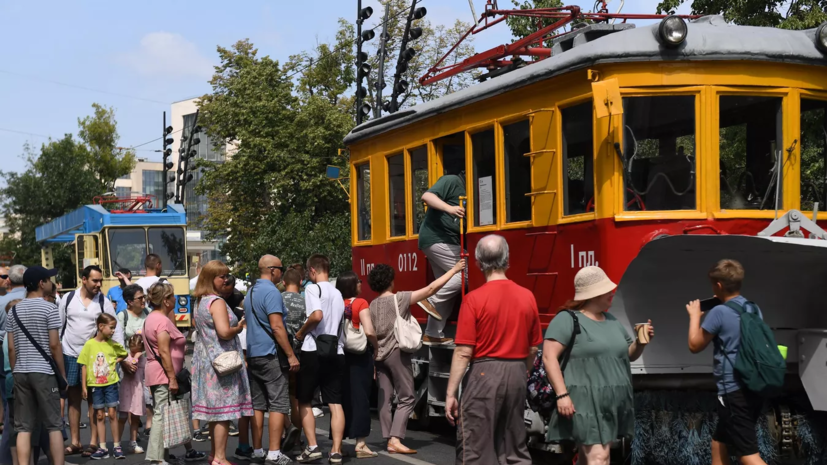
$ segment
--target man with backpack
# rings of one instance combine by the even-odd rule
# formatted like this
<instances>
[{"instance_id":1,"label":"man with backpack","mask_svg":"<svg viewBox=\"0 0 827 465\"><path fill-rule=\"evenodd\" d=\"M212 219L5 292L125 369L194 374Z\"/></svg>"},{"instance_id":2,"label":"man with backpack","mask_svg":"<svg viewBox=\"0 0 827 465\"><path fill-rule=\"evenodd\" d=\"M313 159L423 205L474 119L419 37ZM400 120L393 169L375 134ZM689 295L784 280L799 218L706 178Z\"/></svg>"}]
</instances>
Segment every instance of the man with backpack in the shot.
<instances>
[{"instance_id":1,"label":"man with backpack","mask_svg":"<svg viewBox=\"0 0 827 465\"><path fill-rule=\"evenodd\" d=\"M62 326L60 334L68 385L69 421L71 437L71 444L67 449L67 454L74 454L81 451L80 436L80 421L82 394L81 369L77 362L77 357L87 341L96 335L97 328L96 319L103 311L117 317L112 303L101 293L102 271L97 265L91 265L84 268L81 274L82 285L79 289L70 292L61 302L59 309ZM112 339L123 346L123 325L117 325ZM98 444L96 428L91 428L92 440L90 444ZM92 395L88 395L91 410ZM89 447L87 451L89 456L93 452Z\"/></svg>"},{"instance_id":2,"label":"man with backpack","mask_svg":"<svg viewBox=\"0 0 827 465\"><path fill-rule=\"evenodd\" d=\"M712 441L712 463L716 465L729 463L729 456L737 456L742 464L765 464L759 454L756 426L762 411L764 399L778 393L782 389L786 366L768 326L764 323L760 308L739 294L744 277L744 268L738 261L725 259L718 262L708 274L718 304L708 312L701 323L703 314L700 301L694 300L686 306L690 318L688 344L691 353L698 353L704 350L710 342L714 343L714 372L717 388L717 407L719 420Z\"/></svg>"}]
</instances>

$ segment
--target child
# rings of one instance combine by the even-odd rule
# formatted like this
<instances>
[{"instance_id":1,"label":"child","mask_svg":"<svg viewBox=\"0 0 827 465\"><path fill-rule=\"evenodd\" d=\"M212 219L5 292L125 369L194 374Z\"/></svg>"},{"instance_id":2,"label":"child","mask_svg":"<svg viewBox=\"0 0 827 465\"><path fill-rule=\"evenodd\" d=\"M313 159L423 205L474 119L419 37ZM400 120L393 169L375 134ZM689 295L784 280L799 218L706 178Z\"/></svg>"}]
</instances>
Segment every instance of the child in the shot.
<instances>
[{"instance_id":1,"label":"child","mask_svg":"<svg viewBox=\"0 0 827 465\"><path fill-rule=\"evenodd\" d=\"M88 387L92 387L92 405L96 416L98 436L100 440L100 448L90 457L95 460L107 459L111 456L106 448L105 411L107 407L113 436L114 454L115 459L125 459L120 443L119 423L116 419L119 398L117 364L123 361L128 354L121 345L111 340L117 324L115 317L107 313L102 313L96 318L97 332L95 337L86 342L78 357L78 364L82 366L81 376L83 396L86 400Z\"/></svg>"},{"instance_id":2,"label":"child","mask_svg":"<svg viewBox=\"0 0 827 465\"><path fill-rule=\"evenodd\" d=\"M126 359L126 363L131 363L138 369L133 373L129 373L124 370L124 378L120 386L120 409L119 428L122 435L127 418L130 422L130 447L135 454L144 453L144 449L137 444L137 437L140 424L140 418L145 415L144 386L144 373L146 360L143 356L144 348L142 334L133 334L127 341L130 354Z\"/></svg>"}]
</instances>

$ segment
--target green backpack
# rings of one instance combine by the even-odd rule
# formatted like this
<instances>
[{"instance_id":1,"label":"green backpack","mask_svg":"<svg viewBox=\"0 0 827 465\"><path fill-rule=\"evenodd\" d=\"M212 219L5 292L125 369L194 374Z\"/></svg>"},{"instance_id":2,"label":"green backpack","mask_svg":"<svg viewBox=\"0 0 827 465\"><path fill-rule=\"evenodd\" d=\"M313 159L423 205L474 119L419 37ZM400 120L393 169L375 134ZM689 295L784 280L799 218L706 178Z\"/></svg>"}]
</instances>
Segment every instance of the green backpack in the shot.
<instances>
[{"instance_id":1,"label":"green backpack","mask_svg":"<svg viewBox=\"0 0 827 465\"><path fill-rule=\"evenodd\" d=\"M782 392L786 371L786 362L779 350L773 334L771 330L761 317L758 311L748 313L740 304L730 301L725 304L740 314L740 347L734 365L734 372L740 379L748 390L765 397L774 397ZM757 309L756 305L751 302L745 304Z\"/></svg>"}]
</instances>

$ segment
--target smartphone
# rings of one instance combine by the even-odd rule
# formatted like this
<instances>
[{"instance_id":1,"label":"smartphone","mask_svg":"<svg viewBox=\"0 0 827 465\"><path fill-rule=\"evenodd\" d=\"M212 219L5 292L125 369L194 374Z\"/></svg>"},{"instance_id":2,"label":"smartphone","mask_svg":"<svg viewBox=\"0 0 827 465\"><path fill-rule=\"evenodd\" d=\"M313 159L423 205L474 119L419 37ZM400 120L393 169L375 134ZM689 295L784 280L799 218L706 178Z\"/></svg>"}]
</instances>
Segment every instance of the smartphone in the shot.
<instances>
[{"instance_id":1,"label":"smartphone","mask_svg":"<svg viewBox=\"0 0 827 465\"><path fill-rule=\"evenodd\" d=\"M701 311L706 312L712 309L717 306L723 303L716 297L708 298L700 301Z\"/></svg>"}]
</instances>

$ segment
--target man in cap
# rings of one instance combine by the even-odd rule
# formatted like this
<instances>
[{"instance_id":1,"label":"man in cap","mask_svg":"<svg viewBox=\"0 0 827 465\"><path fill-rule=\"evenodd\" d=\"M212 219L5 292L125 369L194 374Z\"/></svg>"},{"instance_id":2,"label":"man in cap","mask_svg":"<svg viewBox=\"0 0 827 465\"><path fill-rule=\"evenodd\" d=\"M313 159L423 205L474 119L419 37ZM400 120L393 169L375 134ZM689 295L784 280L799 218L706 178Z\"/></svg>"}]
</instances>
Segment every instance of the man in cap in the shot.
<instances>
[{"instance_id":1,"label":"man in cap","mask_svg":"<svg viewBox=\"0 0 827 465\"><path fill-rule=\"evenodd\" d=\"M126 268L121 268L114 274L119 280L119 286L115 286L110 289L107 294L107 298L115 305L116 311L119 314L127 309L127 304L123 298L123 289L127 286L131 284L132 274L130 270Z\"/></svg>"},{"instance_id":2,"label":"man in cap","mask_svg":"<svg viewBox=\"0 0 827 465\"><path fill-rule=\"evenodd\" d=\"M483 238L476 247L475 258L486 279L486 284L466 295L460 312L446 400L446 416L452 424L458 423L456 464L475 464L504 463L530 465L532 461L526 445L526 432L523 416L526 399L527 369L532 366L539 344L543 342L537 304L532 292L508 279L505 274L509 259L508 244L502 236L490 235ZM456 398L457 390L471 361L460 403Z\"/></svg>"},{"instance_id":3,"label":"man in cap","mask_svg":"<svg viewBox=\"0 0 827 465\"><path fill-rule=\"evenodd\" d=\"M16 305L9 315L9 358L14 377L15 390L14 407L14 427L18 435L17 452L20 463L30 463L32 434L38 424L49 432L51 458L55 465L64 465L63 435L63 420L60 408L60 394L56 375L66 377L59 335L61 322L57 307L43 299L46 288L51 289L52 283L50 279L57 275L57 270L35 266L26 269L23 279L27 294L25 299ZM59 373L55 373L50 363L41 354L38 348L54 359Z\"/></svg>"}]
</instances>

